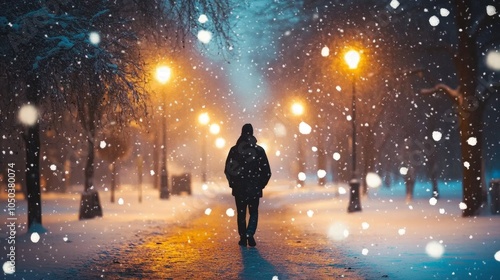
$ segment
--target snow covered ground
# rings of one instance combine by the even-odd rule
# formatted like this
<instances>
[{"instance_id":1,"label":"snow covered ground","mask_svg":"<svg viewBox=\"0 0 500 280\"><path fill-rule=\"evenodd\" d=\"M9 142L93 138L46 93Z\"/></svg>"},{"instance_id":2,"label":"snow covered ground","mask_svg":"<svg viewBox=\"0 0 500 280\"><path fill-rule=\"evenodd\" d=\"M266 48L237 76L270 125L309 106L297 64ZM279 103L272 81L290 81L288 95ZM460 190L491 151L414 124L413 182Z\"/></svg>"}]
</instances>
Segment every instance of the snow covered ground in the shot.
<instances>
[{"instance_id":1,"label":"snow covered ground","mask_svg":"<svg viewBox=\"0 0 500 280\"><path fill-rule=\"evenodd\" d=\"M428 200L430 196L425 185L417 185L415 201L407 204L404 199L404 186L396 185L391 189L371 189L369 196L362 199L363 212L347 213L348 194L337 194L337 187L328 188L310 185L297 189L284 182L274 182L266 188L262 203L271 203L279 209L287 208L294 214L291 222L309 231L328 236L335 248L360 260L357 269L369 268L379 272L391 279L500 279L500 215L486 215L474 218L462 218L459 207L461 192L458 184L441 185L441 198L436 202ZM26 203L22 200L17 202L16 253L16 273L12 275L3 273L6 279L15 278L38 279L57 275L58 270L68 272L86 263L89 258L112 251L114 247L136 241L159 225L180 223L193 215L199 215L216 202L220 193L228 194L229 190L224 183L210 185L205 190L199 183L195 183L192 196L173 196L168 200L160 200L158 191L146 187L142 204L138 202L138 193L134 186L121 186L116 195L117 203L109 203L109 192L100 191L104 214L102 218L78 221L78 208L80 196L77 187L69 194L43 194L43 223L47 232L40 235L40 239L35 243L37 236L26 232ZM3 192L0 201L0 249L0 263L5 264L9 251L7 240L9 234L6 197ZM8 271L8 267L4 265L4 271Z\"/></svg>"}]
</instances>

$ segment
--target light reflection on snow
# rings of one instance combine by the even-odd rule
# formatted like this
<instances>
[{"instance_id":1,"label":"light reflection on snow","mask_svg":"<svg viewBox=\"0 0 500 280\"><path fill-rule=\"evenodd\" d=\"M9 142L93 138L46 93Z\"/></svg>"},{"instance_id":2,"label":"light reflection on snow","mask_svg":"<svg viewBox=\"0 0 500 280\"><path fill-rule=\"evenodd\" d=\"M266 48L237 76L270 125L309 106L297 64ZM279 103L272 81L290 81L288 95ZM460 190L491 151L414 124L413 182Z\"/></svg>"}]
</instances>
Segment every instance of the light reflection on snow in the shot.
<instances>
[{"instance_id":1,"label":"light reflection on snow","mask_svg":"<svg viewBox=\"0 0 500 280\"><path fill-rule=\"evenodd\" d=\"M441 258L444 253L444 247L440 242L434 241L430 241L426 246L425 250L428 255L433 258Z\"/></svg>"}]
</instances>

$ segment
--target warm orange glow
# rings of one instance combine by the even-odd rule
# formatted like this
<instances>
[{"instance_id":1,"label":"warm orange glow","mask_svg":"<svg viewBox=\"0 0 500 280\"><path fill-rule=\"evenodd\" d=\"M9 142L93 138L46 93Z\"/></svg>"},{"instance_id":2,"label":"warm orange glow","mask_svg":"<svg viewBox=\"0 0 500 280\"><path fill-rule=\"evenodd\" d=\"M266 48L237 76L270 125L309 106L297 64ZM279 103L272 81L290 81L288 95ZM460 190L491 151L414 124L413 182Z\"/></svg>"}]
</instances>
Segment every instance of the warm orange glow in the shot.
<instances>
[{"instance_id":1,"label":"warm orange glow","mask_svg":"<svg viewBox=\"0 0 500 280\"><path fill-rule=\"evenodd\" d=\"M292 108L291 109L293 114L297 116L299 116L303 114L304 112L304 106L300 103L296 102L292 104Z\"/></svg>"},{"instance_id":2,"label":"warm orange glow","mask_svg":"<svg viewBox=\"0 0 500 280\"><path fill-rule=\"evenodd\" d=\"M354 50L349 50L344 56L344 58L350 69L355 69L357 68L360 61L360 54L358 51Z\"/></svg>"},{"instance_id":3,"label":"warm orange glow","mask_svg":"<svg viewBox=\"0 0 500 280\"><path fill-rule=\"evenodd\" d=\"M210 118L208 114L209 113L204 112L199 115L198 120L200 124L204 125L208 124L209 120L210 122Z\"/></svg>"},{"instance_id":4,"label":"warm orange glow","mask_svg":"<svg viewBox=\"0 0 500 280\"><path fill-rule=\"evenodd\" d=\"M171 68L167 66L158 66L156 70L156 79L162 84L163 84L167 83L171 76Z\"/></svg>"}]
</instances>

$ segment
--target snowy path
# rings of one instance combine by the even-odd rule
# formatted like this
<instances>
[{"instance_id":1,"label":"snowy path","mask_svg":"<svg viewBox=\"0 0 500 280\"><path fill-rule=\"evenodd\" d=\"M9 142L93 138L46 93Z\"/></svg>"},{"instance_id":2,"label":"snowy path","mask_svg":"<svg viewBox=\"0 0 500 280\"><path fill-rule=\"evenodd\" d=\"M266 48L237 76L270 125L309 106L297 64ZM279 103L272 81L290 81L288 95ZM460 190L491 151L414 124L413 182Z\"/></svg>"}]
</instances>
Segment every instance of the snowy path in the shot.
<instances>
[{"instance_id":1,"label":"snowy path","mask_svg":"<svg viewBox=\"0 0 500 280\"><path fill-rule=\"evenodd\" d=\"M259 229L256 235L258 244L256 248L243 248L237 245L238 237L235 220L226 215L226 210L233 206L233 198L225 195L212 210L211 215L200 215L195 219L170 228L156 226L148 234L112 251L102 253L96 258L86 263L83 268L77 271L76 276L80 279L102 278L107 279L267 279L333 279L338 278L361 279L351 265L357 261L353 258L345 259L335 249L330 247L325 237L312 234L306 234L293 225L287 224L288 213L271 209L268 203L261 205L260 212Z\"/></svg>"}]
</instances>

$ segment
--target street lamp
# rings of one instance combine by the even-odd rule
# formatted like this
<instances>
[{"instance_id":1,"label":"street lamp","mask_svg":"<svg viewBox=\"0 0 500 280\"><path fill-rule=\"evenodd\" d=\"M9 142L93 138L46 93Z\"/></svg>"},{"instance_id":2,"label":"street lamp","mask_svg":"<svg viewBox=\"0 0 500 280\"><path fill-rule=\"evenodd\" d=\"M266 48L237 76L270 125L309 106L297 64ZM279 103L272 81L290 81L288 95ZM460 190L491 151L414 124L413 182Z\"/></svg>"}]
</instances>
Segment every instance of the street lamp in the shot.
<instances>
[{"instance_id":1,"label":"street lamp","mask_svg":"<svg viewBox=\"0 0 500 280\"><path fill-rule=\"evenodd\" d=\"M357 68L360 61L360 53L355 50L351 50L346 52L344 58L349 68L349 69L353 70L352 77L352 142L352 175L351 179L349 183L350 187L350 199L348 208L348 212L354 212L362 210L361 205L359 194L360 181L357 177L356 162L356 102L355 71Z\"/></svg>"},{"instance_id":2,"label":"street lamp","mask_svg":"<svg viewBox=\"0 0 500 280\"><path fill-rule=\"evenodd\" d=\"M168 199L170 195L169 191L168 180L167 157L167 114L166 109L167 99L167 95L163 93L163 100L162 109L164 113L162 121L163 121L162 126L163 131L162 138L162 147L163 145L162 159L160 183L160 199ZM167 66L159 66L156 70L156 74L155 76L158 82L162 84L166 84L171 76L171 69Z\"/></svg>"},{"instance_id":3,"label":"street lamp","mask_svg":"<svg viewBox=\"0 0 500 280\"><path fill-rule=\"evenodd\" d=\"M207 159L206 140L206 134L203 135L202 150L202 183L205 184L207 180ZM208 113L204 112L199 115L198 120L201 125L205 126L209 123L210 119Z\"/></svg>"},{"instance_id":4,"label":"street lamp","mask_svg":"<svg viewBox=\"0 0 500 280\"><path fill-rule=\"evenodd\" d=\"M297 136L297 146L298 144L297 151L298 161L297 184L301 187L305 185L305 180L306 178L304 170L305 166L304 154L302 142L302 138L300 134L303 134L303 125L307 126L308 125L303 122L301 122L299 126L299 133ZM300 103L295 101L292 105L291 110L293 115L298 116L302 116L304 112L304 106Z\"/></svg>"}]
</instances>

